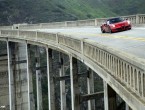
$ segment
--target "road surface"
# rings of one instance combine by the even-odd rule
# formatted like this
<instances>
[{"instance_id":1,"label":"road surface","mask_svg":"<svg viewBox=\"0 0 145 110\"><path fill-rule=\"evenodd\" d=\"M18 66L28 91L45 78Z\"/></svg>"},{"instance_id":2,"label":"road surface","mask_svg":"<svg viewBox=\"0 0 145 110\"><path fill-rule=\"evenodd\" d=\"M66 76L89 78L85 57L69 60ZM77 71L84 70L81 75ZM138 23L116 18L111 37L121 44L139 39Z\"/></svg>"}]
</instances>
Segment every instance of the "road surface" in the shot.
<instances>
[{"instance_id":1,"label":"road surface","mask_svg":"<svg viewBox=\"0 0 145 110\"><path fill-rule=\"evenodd\" d=\"M57 33L59 33L58 32L63 34L70 35L80 38L86 38L94 40L98 43L114 48L125 51L126 52L134 55L140 58L141 58L145 59L145 28L135 28L135 27L130 30L121 32L113 33L112 34L108 33L101 33L100 28L88 27L82 27L80 28L69 28L51 29L40 29L36 31L46 32Z\"/></svg>"}]
</instances>

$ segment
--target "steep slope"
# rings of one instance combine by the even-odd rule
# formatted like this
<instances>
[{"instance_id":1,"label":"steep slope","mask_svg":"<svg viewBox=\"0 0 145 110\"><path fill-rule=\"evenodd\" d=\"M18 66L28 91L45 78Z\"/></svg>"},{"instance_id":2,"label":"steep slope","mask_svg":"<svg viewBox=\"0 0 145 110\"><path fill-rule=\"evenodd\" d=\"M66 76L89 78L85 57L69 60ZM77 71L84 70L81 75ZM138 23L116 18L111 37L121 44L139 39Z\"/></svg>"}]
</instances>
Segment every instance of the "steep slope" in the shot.
<instances>
[{"instance_id":1,"label":"steep slope","mask_svg":"<svg viewBox=\"0 0 145 110\"><path fill-rule=\"evenodd\" d=\"M110 7L109 9L115 13L119 14L120 15L124 15L139 14L144 14L145 12L145 5L144 7L145 3L145 0L101 0L104 5L105 3L106 7Z\"/></svg>"},{"instance_id":2,"label":"steep slope","mask_svg":"<svg viewBox=\"0 0 145 110\"><path fill-rule=\"evenodd\" d=\"M10 25L16 23L36 23L47 22L64 21L68 20L87 19L105 17L115 16L122 15L128 15L132 14L145 13L145 9L144 4L145 4L145 0L140 0L136 1L132 0L0 0L0 25Z\"/></svg>"},{"instance_id":3,"label":"steep slope","mask_svg":"<svg viewBox=\"0 0 145 110\"><path fill-rule=\"evenodd\" d=\"M86 0L0 0L0 24L2 25L6 25L17 23L25 23L23 22L30 23L35 23L46 22L59 21L72 20L83 19L99 17L105 17L111 15L115 15L114 13L105 8L101 9L100 9L99 5L100 6L98 1Z\"/></svg>"},{"instance_id":4,"label":"steep slope","mask_svg":"<svg viewBox=\"0 0 145 110\"><path fill-rule=\"evenodd\" d=\"M54 0L56 4L57 4L66 8L65 11L69 13L71 13L78 17L80 20L80 18L82 19L91 18L100 17L98 18L102 17L105 17L115 15L117 15L111 11L104 5L99 1L97 0L96 1L92 0L61 0L57 1L59 0Z\"/></svg>"}]
</instances>

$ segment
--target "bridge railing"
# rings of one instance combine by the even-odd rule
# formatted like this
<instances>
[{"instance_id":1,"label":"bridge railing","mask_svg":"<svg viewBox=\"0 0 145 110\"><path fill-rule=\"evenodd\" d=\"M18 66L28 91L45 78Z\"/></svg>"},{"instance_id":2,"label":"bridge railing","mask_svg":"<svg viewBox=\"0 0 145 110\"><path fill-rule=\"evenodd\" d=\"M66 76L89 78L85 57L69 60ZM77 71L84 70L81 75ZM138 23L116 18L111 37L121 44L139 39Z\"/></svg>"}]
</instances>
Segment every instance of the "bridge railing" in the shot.
<instances>
[{"instance_id":1,"label":"bridge railing","mask_svg":"<svg viewBox=\"0 0 145 110\"><path fill-rule=\"evenodd\" d=\"M139 16L135 15L131 15L129 16L122 16L123 19L127 19L130 20L133 25L138 24L138 21L137 20Z\"/></svg>"},{"instance_id":2,"label":"bridge railing","mask_svg":"<svg viewBox=\"0 0 145 110\"><path fill-rule=\"evenodd\" d=\"M94 62L101 66L103 68L114 77L122 83L129 89L143 100L145 101L145 60L140 59L122 52L116 50L111 48L106 47L96 43L96 42L89 40L83 40L83 41L78 39L77 43L76 40L77 39L68 38L68 36L63 36L59 42L61 44L69 47L74 50L75 50L80 53L83 53L83 56L85 56L92 60ZM72 46L74 46L77 45L77 48L72 48ZM67 42L64 42L64 39L69 39L67 40L69 41L65 40ZM83 48L81 48L81 43L83 44ZM59 38L59 35L58 36ZM71 45L72 44L74 45Z\"/></svg>"},{"instance_id":3,"label":"bridge railing","mask_svg":"<svg viewBox=\"0 0 145 110\"><path fill-rule=\"evenodd\" d=\"M13 29L13 26L0 26L0 29Z\"/></svg>"},{"instance_id":4,"label":"bridge railing","mask_svg":"<svg viewBox=\"0 0 145 110\"><path fill-rule=\"evenodd\" d=\"M108 18L97 18L95 19L79 20L75 21L71 21L57 22L47 23L31 24L15 24L12 26L1 26L0 29L35 29L48 28L52 28L67 27L77 27L92 26L101 26L102 23L105 22L106 19L110 19ZM145 26L145 14L137 14L137 15L121 16L120 17L124 18L122 19L127 19L131 21L131 23L135 26L143 26L141 25Z\"/></svg>"},{"instance_id":5,"label":"bridge railing","mask_svg":"<svg viewBox=\"0 0 145 110\"><path fill-rule=\"evenodd\" d=\"M139 17L139 24L145 24L145 14L141 14L137 17Z\"/></svg>"},{"instance_id":6,"label":"bridge railing","mask_svg":"<svg viewBox=\"0 0 145 110\"><path fill-rule=\"evenodd\" d=\"M18 26L15 26L19 29L37 29L41 28L40 25L41 24L21 24L23 25L19 24Z\"/></svg>"},{"instance_id":7,"label":"bridge railing","mask_svg":"<svg viewBox=\"0 0 145 110\"><path fill-rule=\"evenodd\" d=\"M107 18L98 18L94 19L83 20L71 21L59 22L45 23L35 24L32 28L31 23L29 27L29 23L28 25L23 25L23 27L21 27L21 24L19 28L22 29L26 28L25 29L41 28L51 28L66 27L76 27L80 26L78 27L83 26L99 26L104 22L105 22L106 19L109 19ZM121 17L125 19L126 19L130 20L133 25L135 26L141 24L145 24L145 14L136 14L138 15L123 16L119 16ZM35 26L36 25L36 28Z\"/></svg>"},{"instance_id":8,"label":"bridge railing","mask_svg":"<svg viewBox=\"0 0 145 110\"><path fill-rule=\"evenodd\" d=\"M145 62L140 59L134 57L125 53L116 51L116 50L103 46L100 45L95 43L95 41L92 45L92 41L90 42L84 42L84 55L88 57L94 61L99 65L106 69L108 72L109 73L117 79L122 83L128 88L132 90L132 92L136 93L139 97L145 101L145 66Z\"/></svg>"},{"instance_id":9,"label":"bridge railing","mask_svg":"<svg viewBox=\"0 0 145 110\"><path fill-rule=\"evenodd\" d=\"M42 28L53 28L66 27L66 23L64 22L54 22L50 23L41 23L40 26Z\"/></svg>"},{"instance_id":10,"label":"bridge railing","mask_svg":"<svg viewBox=\"0 0 145 110\"><path fill-rule=\"evenodd\" d=\"M114 49L98 44L94 41L87 39L81 39L70 36L60 34L48 33L43 32L31 31L9 30L1 30L0 35L2 37L14 38L32 41L35 42L47 44L51 43L53 45L57 46L57 47L62 45L63 46L68 49L68 51L72 50L73 51L80 54L81 56L89 58L90 60L101 67L111 75L118 81L122 84L124 85L124 87L131 91L132 94L134 94L140 98L141 101L142 99L145 103L145 61L144 59L136 58L136 57Z\"/></svg>"},{"instance_id":11,"label":"bridge railing","mask_svg":"<svg viewBox=\"0 0 145 110\"><path fill-rule=\"evenodd\" d=\"M101 26L105 21L106 20L109 18L98 18L100 19L96 19L97 23L97 26Z\"/></svg>"},{"instance_id":12,"label":"bridge railing","mask_svg":"<svg viewBox=\"0 0 145 110\"><path fill-rule=\"evenodd\" d=\"M71 49L72 49L80 53L81 53L82 50L81 45L81 40L77 38L74 38L70 36L69 37L64 35L59 35L58 33L57 38L58 36L58 43L62 45L64 45L70 48Z\"/></svg>"}]
</instances>

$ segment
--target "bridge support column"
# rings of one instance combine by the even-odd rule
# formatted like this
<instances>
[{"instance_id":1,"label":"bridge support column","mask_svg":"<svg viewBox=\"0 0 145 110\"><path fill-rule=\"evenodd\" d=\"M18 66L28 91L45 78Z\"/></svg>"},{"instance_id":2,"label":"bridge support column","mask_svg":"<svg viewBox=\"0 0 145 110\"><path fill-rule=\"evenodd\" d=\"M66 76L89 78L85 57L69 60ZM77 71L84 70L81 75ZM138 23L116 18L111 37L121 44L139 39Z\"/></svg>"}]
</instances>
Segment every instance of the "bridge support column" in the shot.
<instances>
[{"instance_id":1,"label":"bridge support column","mask_svg":"<svg viewBox=\"0 0 145 110\"><path fill-rule=\"evenodd\" d=\"M104 110L109 110L109 109L108 106L109 108L108 103L109 103L108 100L108 87L106 81L104 81Z\"/></svg>"},{"instance_id":2,"label":"bridge support column","mask_svg":"<svg viewBox=\"0 0 145 110\"><path fill-rule=\"evenodd\" d=\"M132 110L126 102L126 106L125 110Z\"/></svg>"},{"instance_id":3,"label":"bridge support column","mask_svg":"<svg viewBox=\"0 0 145 110\"><path fill-rule=\"evenodd\" d=\"M108 84L108 100L109 104L108 102L109 106L109 110L116 110L117 109L116 100L116 93Z\"/></svg>"},{"instance_id":4,"label":"bridge support column","mask_svg":"<svg viewBox=\"0 0 145 110\"><path fill-rule=\"evenodd\" d=\"M11 71L13 71L11 67L12 65L12 49L10 48L12 48L7 40L7 47L8 61L8 69L9 83L9 102L10 110L15 110L15 98L14 87L14 83L13 72Z\"/></svg>"},{"instance_id":5,"label":"bridge support column","mask_svg":"<svg viewBox=\"0 0 145 110\"><path fill-rule=\"evenodd\" d=\"M60 91L61 105L61 110L66 110L66 99L65 86L65 80L61 80L60 83ZM61 53L59 53L59 58L60 66L59 71L60 77L61 77L65 76L64 67L63 58L63 54Z\"/></svg>"},{"instance_id":6,"label":"bridge support column","mask_svg":"<svg viewBox=\"0 0 145 110\"><path fill-rule=\"evenodd\" d=\"M36 63L35 61L36 65L36 84L37 88L36 86L37 90L37 110L43 110L43 107L42 104L43 106L42 101L42 93L41 80L41 72L39 66L40 68L40 52L38 47L36 45L35 58Z\"/></svg>"},{"instance_id":7,"label":"bridge support column","mask_svg":"<svg viewBox=\"0 0 145 110\"><path fill-rule=\"evenodd\" d=\"M124 110L129 110L129 107L126 103L126 109Z\"/></svg>"},{"instance_id":8,"label":"bridge support column","mask_svg":"<svg viewBox=\"0 0 145 110\"><path fill-rule=\"evenodd\" d=\"M0 109L1 110L1 108L8 109L9 105L9 82L8 78L9 80L8 75L8 61L7 54L5 53L1 53L7 49L5 49L3 50L2 48L2 51L0 47Z\"/></svg>"},{"instance_id":9,"label":"bridge support column","mask_svg":"<svg viewBox=\"0 0 145 110\"><path fill-rule=\"evenodd\" d=\"M88 90L88 94L94 93L94 81L93 72L89 67L88 70L88 75L87 80ZM89 100L88 103L88 110L95 110L95 100Z\"/></svg>"},{"instance_id":10,"label":"bridge support column","mask_svg":"<svg viewBox=\"0 0 145 110\"><path fill-rule=\"evenodd\" d=\"M46 48L47 58L47 68L48 82L48 92L49 106L49 110L55 110L56 109L55 106L56 106L55 101L55 84L53 76L52 65L52 49L50 49Z\"/></svg>"},{"instance_id":11,"label":"bridge support column","mask_svg":"<svg viewBox=\"0 0 145 110\"><path fill-rule=\"evenodd\" d=\"M78 68L77 59L71 56L70 57L70 71L71 85L71 94L72 106L72 110L80 110L80 94L79 87L78 78L79 80L78 75Z\"/></svg>"},{"instance_id":12,"label":"bridge support column","mask_svg":"<svg viewBox=\"0 0 145 110\"><path fill-rule=\"evenodd\" d=\"M33 91L33 85L32 76L32 72L30 68L30 51L29 53L30 45L28 44L26 44L26 52L27 66L27 73L28 87L28 110L35 110L35 103Z\"/></svg>"},{"instance_id":13,"label":"bridge support column","mask_svg":"<svg viewBox=\"0 0 145 110\"><path fill-rule=\"evenodd\" d=\"M116 110L117 107L116 102L116 93L104 80L104 104L105 108L104 106L105 110Z\"/></svg>"},{"instance_id":14,"label":"bridge support column","mask_svg":"<svg viewBox=\"0 0 145 110\"><path fill-rule=\"evenodd\" d=\"M28 62L28 57L27 44L25 43L20 43L8 42L7 40L8 57L8 62L9 84L9 94L10 106L10 110L18 110L25 109L30 110L30 106L32 107L34 107L30 105L31 101L33 103L30 98L30 93L33 97L33 93L30 88L33 88L31 87L30 86L30 76L29 78L28 74L31 75L28 72L29 69L28 68L29 63Z\"/></svg>"}]
</instances>

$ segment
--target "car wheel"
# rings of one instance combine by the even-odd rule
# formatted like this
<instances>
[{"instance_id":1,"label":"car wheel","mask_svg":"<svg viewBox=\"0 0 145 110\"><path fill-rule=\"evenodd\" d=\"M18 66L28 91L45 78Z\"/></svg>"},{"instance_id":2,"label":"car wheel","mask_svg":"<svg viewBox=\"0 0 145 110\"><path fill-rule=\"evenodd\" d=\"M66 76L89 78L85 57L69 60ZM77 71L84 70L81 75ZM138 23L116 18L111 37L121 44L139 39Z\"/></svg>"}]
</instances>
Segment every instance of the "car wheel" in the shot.
<instances>
[{"instance_id":1,"label":"car wheel","mask_svg":"<svg viewBox=\"0 0 145 110\"><path fill-rule=\"evenodd\" d=\"M101 32L104 33L106 32L101 28Z\"/></svg>"}]
</instances>

